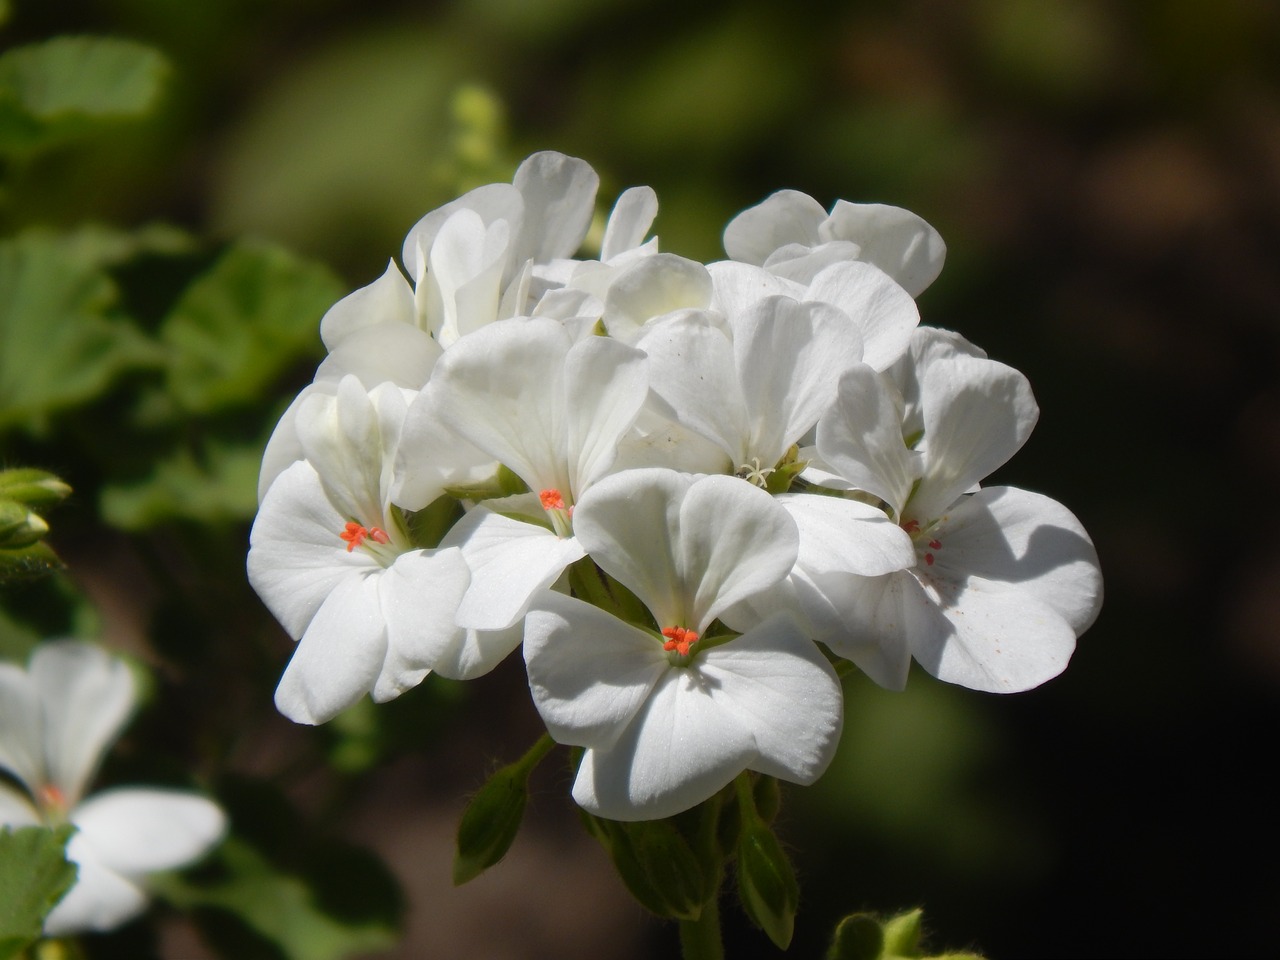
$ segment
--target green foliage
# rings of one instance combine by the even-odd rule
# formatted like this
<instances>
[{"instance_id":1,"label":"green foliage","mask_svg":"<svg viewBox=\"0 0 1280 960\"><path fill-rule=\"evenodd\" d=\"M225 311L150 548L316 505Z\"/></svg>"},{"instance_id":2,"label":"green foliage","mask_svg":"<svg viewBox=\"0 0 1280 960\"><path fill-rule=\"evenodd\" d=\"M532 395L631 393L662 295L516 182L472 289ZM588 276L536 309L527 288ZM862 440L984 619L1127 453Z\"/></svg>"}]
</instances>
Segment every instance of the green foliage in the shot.
<instances>
[{"instance_id":1,"label":"green foliage","mask_svg":"<svg viewBox=\"0 0 1280 960\"><path fill-rule=\"evenodd\" d=\"M633 897L644 907L658 916L689 921L699 919L707 898L707 879L703 867L688 840L671 820L620 822L597 817L581 811L583 822L608 853L620 877Z\"/></svg>"},{"instance_id":2,"label":"green foliage","mask_svg":"<svg viewBox=\"0 0 1280 960\"><path fill-rule=\"evenodd\" d=\"M302 876L281 870L251 845L233 837L221 845L210 867L218 873L214 881L191 880L174 875L157 878L153 884L159 894L181 909L201 911L207 925L216 928L228 912L273 946L287 960L339 960L357 953L389 949L397 940L396 926L380 915L349 916L331 908L327 909L315 884ZM351 865L333 862L332 870Z\"/></svg>"},{"instance_id":3,"label":"green foliage","mask_svg":"<svg viewBox=\"0 0 1280 960\"><path fill-rule=\"evenodd\" d=\"M131 41L111 38L59 37L41 43L17 48L0 55L0 149L33 150L86 131L103 121L141 117L152 109L169 69L165 58L150 47Z\"/></svg>"},{"instance_id":4,"label":"green foliage","mask_svg":"<svg viewBox=\"0 0 1280 960\"><path fill-rule=\"evenodd\" d=\"M0 827L0 960L8 960L19 955L28 945L40 936L45 917L75 881L78 870L65 858L65 847L75 828L68 825L56 828L26 827L14 830L9 827Z\"/></svg>"},{"instance_id":5,"label":"green foliage","mask_svg":"<svg viewBox=\"0 0 1280 960\"><path fill-rule=\"evenodd\" d=\"M47 430L49 418L60 411L95 399L126 369L157 363L159 354L118 312L118 290L107 274L68 252L58 240L47 235L30 233L0 241L0 288L6 292L0 300L0 339L5 348L0 354L0 435L17 426L38 434Z\"/></svg>"},{"instance_id":6,"label":"green foliage","mask_svg":"<svg viewBox=\"0 0 1280 960\"><path fill-rule=\"evenodd\" d=\"M243 241L228 249L211 269L190 286L162 324L160 338L170 351L166 383L169 393L186 413L209 413L254 402L296 359L319 350L318 320L343 292L341 283L328 269L295 257L277 246Z\"/></svg>"}]
</instances>

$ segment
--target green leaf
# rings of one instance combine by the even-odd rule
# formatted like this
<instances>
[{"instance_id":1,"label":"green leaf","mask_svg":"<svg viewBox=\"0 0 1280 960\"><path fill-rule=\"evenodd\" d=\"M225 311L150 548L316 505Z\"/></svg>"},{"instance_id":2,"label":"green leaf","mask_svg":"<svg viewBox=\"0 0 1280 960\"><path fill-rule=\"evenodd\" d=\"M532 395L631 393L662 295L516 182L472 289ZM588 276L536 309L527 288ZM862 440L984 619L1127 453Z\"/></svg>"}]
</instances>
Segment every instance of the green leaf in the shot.
<instances>
[{"instance_id":1,"label":"green leaf","mask_svg":"<svg viewBox=\"0 0 1280 960\"><path fill-rule=\"evenodd\" d=\"M0 584L35 579L62 569L64 565L54 552L46 543L41 542L17 549L0 549Z\"/></svg>"},{"instance_id":2,"label":"green leaf","mask_svg":"<svg viewBox=\"0 0 1280 960\"><path fill-rule=\"evenodd\" d=\"M201 445L197 453L183 447L157 463L152 473L141 481L108 485L101 493L101 510L105 521L121 529L136 531L174 520L186 520L209 524L244 520L252 517L257 509L256 485L263 450L258 443L238 445L211 440Z\"/></svg>"},{"instance_id":3,"label":"green leaf","mask_svg":"<svg viewBox=\"0 0 1280 960\"><path fill-rule=\"evenodd\" d=\"M790 862L771 829L759 820L745 826L739 842L737 873L741 900L748 915L769 937L776 946L785 950L790 943L794 930L794 919L799 900L799 888Z\"/></svg>"},{"instance_id":4,"label":"green leaf","mask_svg":"<svg viewBox=\"0 0 1280 960\"><path fill-rule=\"evenodd\" d=\"M15 48L0 56L0 147L27 149L41 146L82 132L103 121L134 118L147 114L156 102L169 67L162 54L145 45L122 39L93 37L57 37L44 42Z\"/></svg>"},{"instance_id":5,"label":"green leaf","mask_svg":"<svg viewBox=\"0 0 1280 960\"><path fill-rule=\"evenodd\" d=\"M30 234L0 242L0 344L0 433L19 425L36 434L45 430L51 414L95 399L123 370L156 362L155 348L134 328L111 315L117 299L116 287L106 275L69 255L54 237Z\"/></svg>"},{"instance_id":6,"label":"green leaf","mask_svg":"<svg viewBox=\"0 0 1280 960\"><path fill-rule=\"evenodd\" d=\"M13 468L0 471L0 498L17 501L30 508L45 508L56 505L72 492L70 486L52 473L34 468Z\"/></svg>"},{"instance_id":7,"label":"green leaf","mask_svg":"<svg viewBox=\"0 0 1280 960\"><path fill-rule=\"evenodd\" d=\"M206 413L260 402L274 382L299 360L320 355L319 319L343 292L340 282L326 267L298 259L282 249L261 243L243 242L229 249L209 270L190 285L161 326L161 339L171 351L168 381L169 391L183 409L192 413Z\"/></svg>"},{"instance_id":8,"label":"green leaf","mask_svg":"<svg viewBox=\"0 0 1280 960\"><path fill-rule=\"evenodd\" d=\"M288 960L338 960L353 955L390 949L398 940L395 926L382 918L338 916L321 905L317 890L300 876L282 872L252 847L235 837L226 840L214 856L213 866L222 877L212 884L203 884L174 875L153 876L151 884L158 894L182 910L220 910L230 912L256 933L275 944Z\"/></svg>"},{"instance_id":9,"label":"green leaf","mask_svg":"<svg viewBox=\"0 0 1280 960\"><path fill-rule=\"evenodd\" d=\"M53 829L41 827L0 828L0 960L17 956L25 947L40 936L45 917L75 881L78 869L65 858L65 847L74 829L70 825Z\"/></svg>"},{"instance_id":10,"label":"green leaf","mask_svg":"<svg viewBox=\"0 0 1280 960\"><path fill-rule=\"evenodd\" d=\"M916 957L921 956L921 926L923 911L919 907L890 919L883 924L884 949L887 956Z\"/></svg>"}]
</instances>

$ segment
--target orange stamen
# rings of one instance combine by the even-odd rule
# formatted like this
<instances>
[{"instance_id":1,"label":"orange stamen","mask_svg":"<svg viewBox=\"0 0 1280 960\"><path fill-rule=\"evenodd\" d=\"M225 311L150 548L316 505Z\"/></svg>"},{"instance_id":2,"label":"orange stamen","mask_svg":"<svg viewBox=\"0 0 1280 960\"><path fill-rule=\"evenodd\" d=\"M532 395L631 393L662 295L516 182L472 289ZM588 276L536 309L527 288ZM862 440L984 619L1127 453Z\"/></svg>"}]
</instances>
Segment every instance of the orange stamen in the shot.
<instances>
[{"instance_id":1,"label":"orange stamen","mask_svg":"<svg viewBox=\"0 0 1280 960\"><path fill-rule=\"evenodd\" d=\"M694 631L681 627L676 626L665 628L660 632L668 639L664 642L664 651L677 651L681 657L688 656L690 647L699 640L699 635Z\"/></svg>"},{"instance_id":2,"label":"orange stamen","mask_svg":"<svg viewBox=\"0 0 1280 960\"><path fill-rule=\"evenodd\" d=\"M38 799L42 808L65 811L67 806L66 797L58 786L51 784L46 784L38 790Z\"/></svg>"},{"instance_id":3,"label":"orange stamen","mask_svg":"<svg viewBox=\"0 0 1280 960\"><path fill-rule=\"evenodd\" d=\"M565 510L565 503L562 494L557 489L551 488L543 490L539 493L539 497L542 507L546 510Z\"/></svg>"},{"instance_id":4,"label":"orange stamen","mask_svg":"<svg viewBox=\"0 0 1280 960\"><path fill-rule=\"evenodd\" d=\"M357 547L363 545L364 539L370 539L379 544L389 544L389 535L381 528L377 527L367 528L356 522L348 522L343 531L339 533L340 539L347 542L347 552L351 552Z\"/></svg>"},{"instance_id":5,"label":"orange stamen","mask_svg":"<svg viewBox=\"0 0 1280 960\"><path fill-rule=\"evenodd\" d=\"M904 531L910 534L918 532L920 524L918 520L912 519L902 524L901 526Z\"/></svg>"}]
</instances>

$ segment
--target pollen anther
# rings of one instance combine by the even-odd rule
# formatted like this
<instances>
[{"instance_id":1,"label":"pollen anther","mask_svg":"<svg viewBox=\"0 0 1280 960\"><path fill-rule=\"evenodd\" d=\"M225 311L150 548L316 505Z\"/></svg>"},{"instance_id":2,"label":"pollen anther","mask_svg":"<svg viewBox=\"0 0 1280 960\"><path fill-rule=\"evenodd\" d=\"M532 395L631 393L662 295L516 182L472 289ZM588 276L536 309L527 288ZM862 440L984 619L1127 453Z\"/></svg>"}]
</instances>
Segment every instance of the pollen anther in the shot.
<instances>
[{"instance_id":1,"label":"pollen anther","mask_svg":"<svg viewBox=\"0 0 1280 960\"><path fill-rule=\"evenodd\" d=\"M539 495L540 503L545 510L565 510L565 503L563 497L559 490L552 488L540 491Z\"/></svg>"},{"instance_id":2,"label":"pollen anther","mask_svg":"<svg viewBox=\"0 0 1280 960\"><path fill-rule=\"evenodd\" d=\"M386 544L390 542L389 535L381 528L377 527L367 528L360 524L353 521L347 523L343 531L339 533L339 537L347 543L347 552L351 552L357 547L362 545L366 539L370 539L379 544Z\"/></svg>"},{"instance_id":3,"label":"pollen anther","mask_svg":"<svg viewBox=\"0 0 1280 960\"><path fill-rule=\"evenodd\" d=\"M666 640L663 646L664 652L676 651L681 656L688 656L690 647L699 640L699 635L694 631L679 626L665 628L661 631Z\"/></svg>"}]
</instances>

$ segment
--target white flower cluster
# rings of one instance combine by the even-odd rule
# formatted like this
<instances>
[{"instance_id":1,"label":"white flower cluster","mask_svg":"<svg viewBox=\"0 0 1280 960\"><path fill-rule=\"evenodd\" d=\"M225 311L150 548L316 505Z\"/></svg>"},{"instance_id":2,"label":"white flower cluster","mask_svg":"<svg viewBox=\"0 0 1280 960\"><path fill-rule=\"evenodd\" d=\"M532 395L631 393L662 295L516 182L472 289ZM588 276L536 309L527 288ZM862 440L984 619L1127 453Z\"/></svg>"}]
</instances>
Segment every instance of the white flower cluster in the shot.
<instances>
[{"instance_id":1,"label":"white flower cluster","mask_svg":"<svg viewBox=\"0 0 1280 960\"><path fill-rule=\"evenodd\" d=\"M1101 583L1094 547L1076 518L1056 501L1012 487L978 487L1025 442L1039 413L1026 378L953 333L920 326L914 297L939 274L945 247L931 226L902 208L840 202L829 212L805 194L784 190L736 217L724 232L728 260L707 265L660 251L647 235L658 207L651 188L625 190L607 221L599 260L574 259L590 225L599 178L585 162L549 151L528 157L509 184L486 185L425 216L406 236L402 264L334 305L320 323L329 355L278 425L265 456L247 569L256 591L299 644L275 694L279 710L297 722L322 723L367 693L384 702L436 672L455 679L482 675L522 644L533 699L555 740L585 748L572 795L586 810L621 821L669 816L710 797L746 768L807 784L830 763L842 723L842 694L831 658L847 658L885 687L902 688L912 658L942 680L996 693L1028 689L1060 673L1100 607ZM442 536L421 536L425 516L448 518Z\"/></svg>"}]
</instances>

